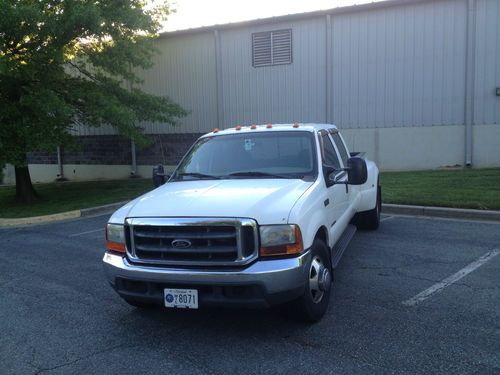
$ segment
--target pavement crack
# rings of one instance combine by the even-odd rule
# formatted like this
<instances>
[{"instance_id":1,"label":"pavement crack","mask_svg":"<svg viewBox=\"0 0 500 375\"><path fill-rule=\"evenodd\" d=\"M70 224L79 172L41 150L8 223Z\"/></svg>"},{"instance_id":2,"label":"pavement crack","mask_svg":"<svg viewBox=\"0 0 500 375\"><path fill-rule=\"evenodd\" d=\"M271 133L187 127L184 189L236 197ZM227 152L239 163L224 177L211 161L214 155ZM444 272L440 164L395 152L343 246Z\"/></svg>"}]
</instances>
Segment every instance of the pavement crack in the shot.
<instances>
[{"instance_id":1,"label":"pavement crack","mask_svg":"<svg viewBox=\"0 0 500 375\"><path fill-rule=\"evenodd\" d=\"M99 355L113 351L117 349L126 348L132 348L138 345L120 344L112 347L108 347L105 349L99 351L93 352L75 359L61 364L56 365L52 367L44 368L37 366L32 363L28 363L33 367L36 368L34 374L37 375L65 367L70 366L81 361L86 360Z\"/></svg>"}]
</instances>

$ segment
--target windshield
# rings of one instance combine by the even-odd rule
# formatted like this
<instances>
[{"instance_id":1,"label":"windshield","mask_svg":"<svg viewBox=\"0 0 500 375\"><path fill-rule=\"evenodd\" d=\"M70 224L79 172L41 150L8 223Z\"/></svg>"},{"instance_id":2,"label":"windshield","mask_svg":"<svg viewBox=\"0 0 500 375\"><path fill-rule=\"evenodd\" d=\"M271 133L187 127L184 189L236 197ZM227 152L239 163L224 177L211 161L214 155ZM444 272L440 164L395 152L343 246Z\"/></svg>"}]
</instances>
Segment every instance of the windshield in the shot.
<instances>
[{"instance_id":1,"label":"windshield","mask_svg":"<svg viewBox=\"0 0 500 375\"><path fill-rule=\"evenodd\" d=\"M299 178L312 177L316 175L316 165L314 155L314 138L312 133L303 131L289 132L275 132L264 133L247 133L218 136L203 138L196 143L180 164L173 179L262 178Z\"/></svg>"}]
</instances>

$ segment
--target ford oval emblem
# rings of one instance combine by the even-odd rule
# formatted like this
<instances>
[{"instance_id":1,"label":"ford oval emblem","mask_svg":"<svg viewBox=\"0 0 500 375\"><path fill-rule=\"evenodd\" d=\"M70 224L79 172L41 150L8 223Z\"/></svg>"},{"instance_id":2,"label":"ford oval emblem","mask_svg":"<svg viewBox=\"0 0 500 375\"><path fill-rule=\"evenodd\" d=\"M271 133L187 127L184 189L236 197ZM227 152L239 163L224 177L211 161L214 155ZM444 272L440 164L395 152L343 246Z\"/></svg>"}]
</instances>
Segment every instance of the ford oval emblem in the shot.
<instances>
[{"instance_id":1,"label":"ford oval emblem","mask_svg":"<svg viewBox=\"0 0 500 375\"><path fill-rule=\"evenodd\" d=\"M183 249L191 247L192 245L191 241L190 241L186 239L176 239L172 241L171 245L175 248Z\"/></svg>"}]
</instances>

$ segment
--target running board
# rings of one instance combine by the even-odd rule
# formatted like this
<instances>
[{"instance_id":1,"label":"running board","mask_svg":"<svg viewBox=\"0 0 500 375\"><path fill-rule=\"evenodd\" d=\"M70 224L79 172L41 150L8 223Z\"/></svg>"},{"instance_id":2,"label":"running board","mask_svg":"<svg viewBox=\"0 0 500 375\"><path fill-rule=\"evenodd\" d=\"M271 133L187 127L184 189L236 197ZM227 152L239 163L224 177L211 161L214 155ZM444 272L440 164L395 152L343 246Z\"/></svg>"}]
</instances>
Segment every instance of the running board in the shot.
<instances>
[{"instance_id":1,"label":"running board","mask_svg":"<svg viewBox=\"0 0 500 375\"><path fill-rule=\"evenodd\" d=\"M332 249L332 268L334 269L337 267L344 252L354 235L357 229L355 225L349 224L336 243Z\"/></svg>"}]
</instances>

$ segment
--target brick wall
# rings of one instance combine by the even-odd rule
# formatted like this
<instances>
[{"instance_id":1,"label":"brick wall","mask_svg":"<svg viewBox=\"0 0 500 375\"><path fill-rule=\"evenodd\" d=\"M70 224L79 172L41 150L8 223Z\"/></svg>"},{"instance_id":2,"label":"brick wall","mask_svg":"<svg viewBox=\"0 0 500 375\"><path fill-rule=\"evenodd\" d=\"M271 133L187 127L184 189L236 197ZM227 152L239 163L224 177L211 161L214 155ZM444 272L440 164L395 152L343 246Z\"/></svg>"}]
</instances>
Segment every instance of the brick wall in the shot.
<instances>
[{"instance_id":1,"label":"brick wall","mask_svg":"<svg viewBox=\"0 0 500 375\"><path fill-rule=\"evenodd\" d=\"M63 150L62 157L63 164L85 164L124 165L131 164L131 144L129 139L116 135L103 135L99 136L86 136L78 137L77 142L80 146L76 151L70 150ZM201 134L191 134L162 134L150 135L151 144L141 149L136 149L136 160L138 165L150 165L161 163L168 165L176 165L188 149ZM31 164L57 164L57 152L52 153L48 152L33 152L28 154L28 162Z\"/></svg>"}]
</instances>

